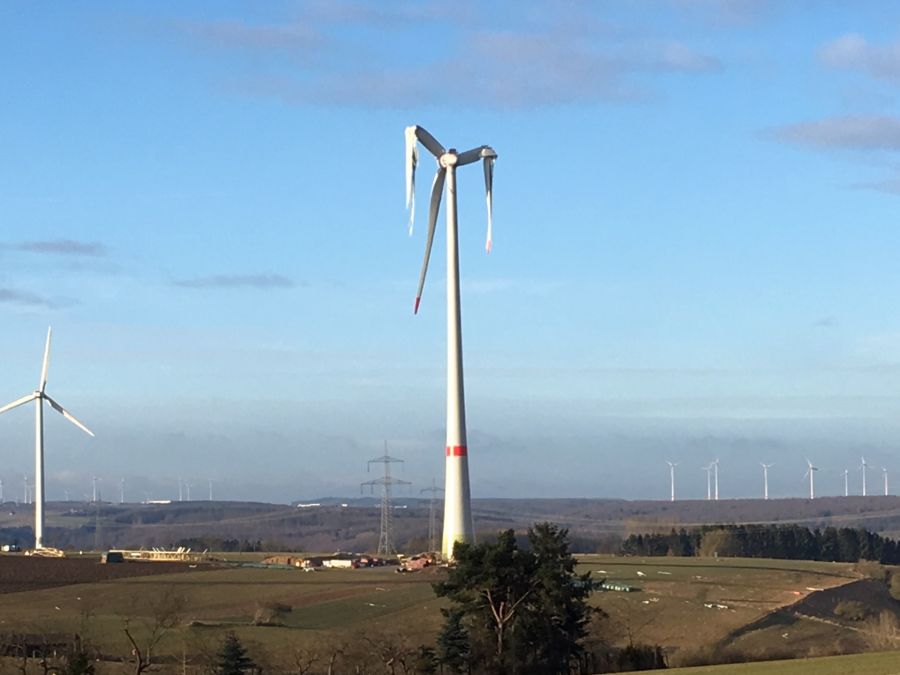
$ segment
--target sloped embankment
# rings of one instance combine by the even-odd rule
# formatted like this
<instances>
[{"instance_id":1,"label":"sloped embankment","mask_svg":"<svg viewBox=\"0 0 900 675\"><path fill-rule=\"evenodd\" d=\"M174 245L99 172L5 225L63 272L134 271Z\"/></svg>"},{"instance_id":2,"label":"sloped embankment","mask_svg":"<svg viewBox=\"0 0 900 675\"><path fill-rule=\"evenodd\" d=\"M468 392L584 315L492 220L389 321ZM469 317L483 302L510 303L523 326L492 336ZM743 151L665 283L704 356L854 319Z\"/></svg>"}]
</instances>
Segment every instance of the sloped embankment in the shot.
<instances>
[{"instance_id":1,"label":"sloped embankment","mask_svg":"<svg viewBox=\"0 0 900 675\"><path fill-rule=\"evenodd\" d=\"M775 610L766 616L733 632L720 644L725 647L750 653L757 653L774 646L780 653L790 652L798 656L862 651L880 636L874 622L884 611L900 620L900 603L892 597L884 583L870 579L863 579L812 593L792 604Z\"/></svg>"}]
</instances>

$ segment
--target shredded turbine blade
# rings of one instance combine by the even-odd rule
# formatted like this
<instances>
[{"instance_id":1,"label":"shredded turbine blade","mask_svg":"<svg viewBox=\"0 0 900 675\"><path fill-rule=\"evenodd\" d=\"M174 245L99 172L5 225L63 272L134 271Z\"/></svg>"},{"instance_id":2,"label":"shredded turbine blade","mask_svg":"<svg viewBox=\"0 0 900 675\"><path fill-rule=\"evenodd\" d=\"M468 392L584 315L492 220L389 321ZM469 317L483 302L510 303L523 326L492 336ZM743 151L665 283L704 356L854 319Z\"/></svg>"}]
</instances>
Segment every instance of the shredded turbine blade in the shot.
<instances>
[{"instance_id":1,"label":"shredded turbine blade","mask_svg":"<svg viewBox=\"0 0 900 675\"><path fill-rule=\"evenodd\" d=\"M434 178L429 214L429 221L423 265L421 269L417 292L414 309L414 313L417 313L421 299L422 294L433 242L446 173L446 168L440 167Z\"/></svg>"},{"instance_id":2,"label":"shredded turbine blade","mask_svg":"<svg viewBox=\"0 0 900 675\"><path fill-rule=\"evenodd\" d=\"M410 237L413 232L415 209L415 173L418 162L418 151L416 133L416 126L411 126L406 128L405 132L406 152L406 206L410 213L408 228Z\"/></svg>"},{"instance_id":3,"label":"shredded turbine blade","mask_svg":"<svg viewBox=\"0 0 900 675\"><path fill-rule=\"evenodd\" d=\"M438 158L446 152L445 148L426 130L422 127L418 126L414 126L415 134L419 141L437 158Z\"/></svg>"},{"instance_id":4,"label":"shredded turbine blade","mask_svg":"<svg viewBox=\"0 0 900 675\"><path fill-rule=\"evenodd\" d=\"M485 185L486 194L487 218L486 252L490 254L492 247L492 188L493 170L495 159L494 157L485 157L483 162Z\"/></svg>"}]
</instances>

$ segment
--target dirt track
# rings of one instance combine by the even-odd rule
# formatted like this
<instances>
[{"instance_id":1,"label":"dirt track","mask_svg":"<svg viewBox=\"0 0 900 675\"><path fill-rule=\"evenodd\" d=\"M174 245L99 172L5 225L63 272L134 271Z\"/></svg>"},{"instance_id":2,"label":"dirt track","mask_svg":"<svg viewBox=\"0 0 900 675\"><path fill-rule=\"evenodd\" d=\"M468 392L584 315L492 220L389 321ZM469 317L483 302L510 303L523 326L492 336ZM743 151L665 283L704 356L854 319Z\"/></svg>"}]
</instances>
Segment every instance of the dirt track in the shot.
<instances>
[{"instance_id":1,"label":"dirt track","mask_svg":"<svg viewBox=\"0 0 900 675\"><path fill-rule=\"evenodd\" d=\"M29 591L75 584L96 582L140 576L155 575L209 569L210 565L199 565L192 569L187 563L149 562L129 562L113 564L100 564L96 558L87 559L81 558L45 558L5 555L0 557L0 594Z\"/></svg>"}]
</instances>

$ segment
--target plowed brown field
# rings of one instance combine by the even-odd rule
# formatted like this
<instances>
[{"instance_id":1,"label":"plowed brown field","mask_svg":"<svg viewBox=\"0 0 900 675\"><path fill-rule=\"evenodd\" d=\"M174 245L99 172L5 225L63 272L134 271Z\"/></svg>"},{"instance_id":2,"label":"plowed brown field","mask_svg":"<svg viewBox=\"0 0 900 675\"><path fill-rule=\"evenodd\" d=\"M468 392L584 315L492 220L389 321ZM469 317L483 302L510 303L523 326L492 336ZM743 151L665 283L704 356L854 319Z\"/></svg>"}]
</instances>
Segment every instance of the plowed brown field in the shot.
<instances>
[{"instance_id":1,"label":"plowed brown field","mask_svg":"<svg viewBox=\"0 0 900 675\"><path fill-rule=\"evenodd\" d=\"M29 591L83 583L91 583L133 577L164 574L211 569L212 565L190 565L186 563L166 562L129 562L110 564L101 564L97 558L51 558L29 557L21 555L2 555L0 559L0 594Z\"/></svg>"}]
</instances>

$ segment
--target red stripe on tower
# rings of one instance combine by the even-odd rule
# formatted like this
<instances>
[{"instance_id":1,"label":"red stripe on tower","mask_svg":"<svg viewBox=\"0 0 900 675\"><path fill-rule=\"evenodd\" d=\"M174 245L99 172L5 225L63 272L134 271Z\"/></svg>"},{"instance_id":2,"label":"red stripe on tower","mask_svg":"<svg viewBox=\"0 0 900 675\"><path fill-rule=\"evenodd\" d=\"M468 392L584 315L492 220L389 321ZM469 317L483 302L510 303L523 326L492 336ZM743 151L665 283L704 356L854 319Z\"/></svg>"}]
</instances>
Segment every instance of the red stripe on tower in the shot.
<instances>
[{"instance_id":1,"label":"red stripe on tower","mask_svg":"<svg viewBox=\"0 0 900 675\"><path fill-rule=\"evenodd\" d=\"M467 456L467 446L446 446L446 456Z\"/></svg>"}]
</instances>

